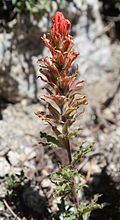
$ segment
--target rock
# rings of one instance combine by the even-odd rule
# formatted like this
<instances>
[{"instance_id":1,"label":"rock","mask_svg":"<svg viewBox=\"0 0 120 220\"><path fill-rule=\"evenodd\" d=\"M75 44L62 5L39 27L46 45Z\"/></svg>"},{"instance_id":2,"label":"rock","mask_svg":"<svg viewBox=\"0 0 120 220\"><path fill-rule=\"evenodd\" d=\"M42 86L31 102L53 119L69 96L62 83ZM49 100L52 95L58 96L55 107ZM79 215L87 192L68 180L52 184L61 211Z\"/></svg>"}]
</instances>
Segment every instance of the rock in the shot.
<instances>
[{"instance_id":1,"label":"rock","mask_svg":"<svg viewBox=\"0 0 120 220\"><path fill-rule=\"evenodd\" d=\"M17 152L9 151L8 153L8 157L10 162L13 166L19 165L19 154Z\"/></svg>"},{"instance_id":2,"label":"rock","mask_svg":"<svg viewBox=\"0 0 120 220\"><path fill-rule=\"evenodd\" d=\"M90 0L80 1L74 0L73 2L69 3L69 12L67 9L68 7L66 7L66 13L67 13L73 24L72 27L72 34L74 35L74 39L75 49L80 52L80 56L78 58L76 62L78 65L79 73L85 77L83 78L87 78L87 81L93 81L100 78L102 74L106 71L111 71L112 69L112 60L111 53L110 42L106 34L102 33L102 32L104 28L100 14L99 8L99 4L98 0Z\"/></svg>"},{"instance_id":3,"label":"rock","mask_svg":"<svg viewBox=\"0 0 120 220\"><path fill-rule=\"evenodd\" d=\"M42 147L39 148L39 136L40 128L44 129L46 127L41 120L39 120L37 116L34 114L38 109L43 110L43 108L40 108L39 105L31 104L32 105L28 104L21 102L23 103L18 103L14 105L9 104L6 109L3 110L3 118L0 122L0 157L3 157L2 158L7 156L10 163L10 165L11 171L15 172L16 171L20 168L20 170L24 170L26 173L30 172L29 178L36 170L36 167L35 158L39 150L39 155L38 159L41 163L44 159L45 163L49 163L51 168L54 165L48 161L52 161L50 159L46 158L43 159L43 156Z\"/></svg>"},{"instance_id":4,"label":"rock","mask_svg":"<svg viewBox=\"0 0 120 220\"><path fill-rule=\"evenodd\" d=\"M1 99L7 101L5 102L10 102L14 103L19 101L18 88L18 82L12 77L6 72L8 71L2 71L4 70L0 69L0 97Z\"/></svg>"},{"instance_id":5,"label":"rock","mask_svg":"<svg viewBox=\"0 0 120 220\"><path fill-rule=\"evenodd\" d=\"M11 164L11 165L16 166L27 165L27 166L29 165L30 166L28 162L30 160L34 159L34 158L36 155L36 153L33 148L32 148L25 146L20 146L18 150L19 151L9 151L8 153L8 157Z\"/></svg>"},{"instance_id":6,"label":"rock","mask_svg":"<svg viewBox=\"0 0 120 220\"><path fill-rule=\"evenodd\" d=\"M44 176L48 176L49 174L47 170L43 169L42 172L43 177Z\"/></svg>"},{"instance_id":7,"label":"rock","mask_svg":"<svg viewBox=\"0 0 120 220\"><path fill-rule=\"evenodd\" d=\"M5 158L1 157L0 158L0 177L3 177L10 172L10 165Z\"/></svg>"},{"instance_id":8,"label":"rock","mask_svg":"<svg viewBox=\"0 0 120 220\"><path fill-rule=\"evenodd\" d=\"M2 202L0 200L0 211L1 213L4 209L4 206ZM1 217L0 219L2 220Z\"/></svg>"},{"instance_id":9,"label":"rock","mask_svg":"<svg viewBox=\"0 0 120 220\"><path fill-rule=\"evenodd\" d=\"M52 184L50 180L50 179L47 178L43 180L41 184L42 187L45 188L50 188Z\"/></svg>"},{"instance_id":10,"label":"rock","mask_svg":"<svg viewBox=\"0 0 120 220\"><path fill-rule=\"evenodd\" d=\"M37 26L35 26L31 23L27 21L30 24L23 25L23 23L20 23L16 20L18 23L14 23L10 29L11 31L8 33L7 31L3 33L0 33L0 98L2 97L4 99L9 102L15 103L19 101L23 98L36 99L37 95L37 82L38 84L37 77L37 73L36 69L37 63L37 57L41 52L43 46L40 42L40 37L42 34L42 29L43 27L38 25L38 20L37 22ZM41 88L41 85L39 81L39 88ZM45 22L44 24L44 28L45 28ZM46 26L47 28L47 23Z\"/></svg>"},{"instance_id":11,"label":"rock","mask_svg":"<svg viewBox=\"0 0 120 220\"><path fill-rule=\"evenodd\" d=\"M5 198L6 193L7 195L7 190L4 180L0 182L0 191L1 199L4 198ZM1 205L0 203L0 207L1 209Z\"/></svg>"},{"instance_id":12,"label":"rock","mask_svg":"<svg viewBox=\"0 0 120 220\"><path fill-rule=\"evenodd\" d=\"M47 205L45 197L42 194L41 196L40 190L36 189L38 188L32 187L25 187L23 193L22 198L23 196L23 202L26 208L30 209L34 212L37 214L35 215L43 213L43 211L47 210L46 209L46 203Z\"/></svg>"}]
</instances>

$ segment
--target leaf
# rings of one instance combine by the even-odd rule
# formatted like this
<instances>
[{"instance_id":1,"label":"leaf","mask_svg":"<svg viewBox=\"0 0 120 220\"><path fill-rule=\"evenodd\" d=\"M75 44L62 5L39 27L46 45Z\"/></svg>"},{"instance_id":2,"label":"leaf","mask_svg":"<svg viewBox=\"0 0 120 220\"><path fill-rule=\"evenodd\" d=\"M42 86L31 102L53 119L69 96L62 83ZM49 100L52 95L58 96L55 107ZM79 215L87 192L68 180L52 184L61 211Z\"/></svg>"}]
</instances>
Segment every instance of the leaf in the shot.
<instances>
[{"instance_id":1,"label":"leaf","mask_svg":"<svg viewBox=\"0 0 120 220\"><path fill-rule=\"evenodd\" d=\"M75 129L74 131L69 132L68 136L69 138L78 137L80 134L80 130L81 132L82 128L77 128L79 129Z\"/></svg>"},{"instance_id":2,"label":"leaf","mask_svg":"<svg viewBox=\"0 0 120 220\"><path fill-rule=\"evenodd\" d=\"M84 142L82 143L81 144L79 148L73 155L73 161L72 162L75 166L75 164L79 163L80 160L84 158L86 154L92 151L93 147L94 146L91 146L83 147Z\"/></svg>"},{"instance_id":3,"label":"leaf","mask_svg":"<svg viewBox=\"0 0 120 220\"><path fill-rule=\"evenodd\" d=\"M40 76L36 77L39 78L44 82L47 83L48 81L44 79Z\"/></svg>"},{"instance_id":4,"label":"leaf","mask_svg":"<svg viewBox=\"0 0 120 220\"><path fill-rule=\"evenodd\" d=\"M55 121L54 120L53 118L50 114L46 114L46 113L42 111L43 112L39 111L35 113L40 119L47 122L47 123L51 123Z\"/></svg>"},{"instance_id":5,"label":"leaf","mask_svg":"<svg viewBox=\"0 0 120 220\"><path fill-rule=\"evenodd\" d=\"M15 5L17 2L17 0L12 0L12 4Z\"/></svg>"},{"instance_id":6,"label":"leaf","mask_svg":"<svg viewBox=\"0 0 120 220\"><path fill-rule=\"evenodd\" d=\"M78 172L79 171L75 169L67 166L65 165L60 165L59 168L60 168L59 171L56 172L51 174L51 181L56 185L56 189L55 191L56 195L65 195L63 196L68 195L70 199L71 195L72 197L72 184L71 184L73 180L73 178L75 178L77 177L78 181L79 179L80 184L77 185L76 190L83 189L81 188L85 187L85 185L83 181L84 179L82 175Z\"/></svg>"},{"instance_id":7,"label":"leaf","mask_svg":"<svg viewBox=\"0 0 120 220\"><path fill-rule=\"evenodd\" d=\"M77 109L76 107L72 107L68 109L67 109L65 113L64 114L64 115L67 119L71 113Z\"/></svg>"},{"instance_id":8,"label":"leaf","mask_svg":"<svg viewBox=\"0 0 120 220\"><path fill-rule=\"evenodd\" d=\"M72 91L76 91L80 89L81 87L82 85L83 87L84 80L79 80L73 79L75 80L72 80L69 86L69 91L71 92Z\"/></svg>"},{"instance_id":9,"label":"leaf","mask_svg":"<svg viewBox=\"0 0 120 220\"><path fill-rule=\"evenodd\" d=\"M51 143L61 148L63 147L62 143L57 139L53 136L46 134L48 133L40 132L40 134L41 138L45 138L49 144L50 143Z\"/></svg>"},{"instance_id":10,"label":"leaf","mask_svg":"<svg viewBox=\"0 0 120 220\"><path fill-rule=\"evenodd\" d=\"M25 4L26 4L26 8L30 11L31 10L31 6L30 2L26 1Z\"/></svg>"},{"instance_id":11,"label":"leaf","mask_svg":"<svg viewBox=\"0 0 120 220\"><path fill-rule=\"evenodd\" d=\"M52 95L53 94L51 90L50 89L46 87L47 88L45 88L50 95Z\"/></svg>"},{"instance_id":12,"label":"leaf","mask_svg":"<svg viewBox=\"0 0 120 220\"><path fill-rule=\"evenodd\" d=\"M78 211L81 216L83 216L83 220L87 220L89 218L90 214L93 210L100 209L105 208L103 207L107 204L103 203L104 204L98 204L97 202L99 198L100 197L102 196L97 194L95 195L94 196L94 197L89 204L88 204L81 202L78 208Z\"/></svg>"},{"instance_id":13,"label":"leaf","mask_svg":"<svg viewBox=\"0 0 120 220\"><path fill-rule=\"evenodd\" d=\"M63 105L66 100L66 96L60 95L56 95L46 96L46 95L43 97L48 98L52 100L60 107Z\"/></svg>"},{"instance_id":14,"label":"leaf","mask_svg":"<svg viewBox=\"0 0 120 220\"><path fill-rule=\"evenodd\" d=\"M56 135L57 137L60 136L58 137L62 136L62 133L58 130L56 126L55 126L49 122L50 126L51 126L53 131Z\"/></svg>"},{"instance_id":15,"label":"leaf","mask_svg":"<svg viewBox=\"0 0 120 220\"><path fill-rule=\"evenodd\" d=\"M65 220L76 220L76 217L74 213L70 213L68 217L67 215L64 219Z\"/></svg>"},{"instance_id":16,"label":"leaf","mask_svg":"<svg viewBox=\"0 0 120 220\"><path fill-rule=\"evenodd\" d=\"M55 110L55 106L54 108L49 102L48 107L48 108L51 114L54 118L54 119L59 120L60 118L60 114L58 110L56 108Z\"/></svg>"}]
</instances>

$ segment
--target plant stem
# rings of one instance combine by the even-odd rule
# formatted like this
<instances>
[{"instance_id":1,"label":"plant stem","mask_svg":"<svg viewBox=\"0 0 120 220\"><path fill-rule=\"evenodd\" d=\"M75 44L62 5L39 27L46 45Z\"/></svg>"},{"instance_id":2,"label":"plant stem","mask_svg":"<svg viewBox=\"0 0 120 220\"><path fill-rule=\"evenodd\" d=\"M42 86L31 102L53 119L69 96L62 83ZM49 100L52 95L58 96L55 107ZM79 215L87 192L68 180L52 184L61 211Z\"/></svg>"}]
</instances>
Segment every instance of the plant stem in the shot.
<instances>
[{"instance_id":1,"label":"plant stem","mask_svg":"<svg viewBox=\"0 0 120 220\"><path fill-rule=\"evenodd\" d=\"M73 198L74 203L76 208L78 208L79 203L78 198L78 196L76 190L76 182L74 177L72 183ZM69 140L67 140L67 150L69 162L70 166L72 162L71 150L70 145L70 144Z\"/></svg>"},{"instance_id":2,"label":"plant stem","mask_svg":"<svg viewBox=\"0 0 120 220\"><path fill-rule=\"evenodd\" d=\"M66 143L67 151L69 163L70 165L72 161L71 150L69 140L67 138Z\"/></svg>"},{"instance_id":3,"label":"plant stem","mask_svg":"<svg viewBox=\"0 0 120 220\"><path fill-rule=\"evenodd\" d=\"M75 205L76 208L78 208L79 204L78 193L77 195L76 188L76 183L75 178L73 178L72 183L72 187L73 197L73 201ZM67 152L69 161L69 165L71 165L72 161L72 158L70 144L69 139L66 140ZM83 217L81 216L80 215L78 220L83 220Z\"/></svg>"}]
</instances>

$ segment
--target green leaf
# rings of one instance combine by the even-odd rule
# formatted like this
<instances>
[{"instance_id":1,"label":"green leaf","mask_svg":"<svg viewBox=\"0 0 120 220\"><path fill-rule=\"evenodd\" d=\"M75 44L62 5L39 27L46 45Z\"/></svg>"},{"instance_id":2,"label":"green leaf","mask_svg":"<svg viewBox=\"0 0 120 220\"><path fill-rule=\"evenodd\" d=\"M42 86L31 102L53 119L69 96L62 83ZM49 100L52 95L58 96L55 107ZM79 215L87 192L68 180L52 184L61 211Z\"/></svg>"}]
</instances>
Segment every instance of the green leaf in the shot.
<instances>
[{"instance_id":1,"label":"green leaf","mask_svg":"<svg viewBox=\"0 0 120 220\"><path fill-rule=\"evenodd\" d=\"M48 133L40 132L40 134L41 138L45 138L49 144L50 143L51 143L57 146L58 147L62 148L63 146L61 142L53 136L46 134Z\"/></svg>"},{"instance_id":2,"label":"green leaf","mask_svg":"<svg viewBox=\"0 0 120 220\"><path fill-rule=\"evenodd\" d=\"M26 1L25 0L26 8L30 11L32 8L32 4L30 2Z\"/></svg>"},{"instance_id":3,"label":"green leaf","mask_svg":"<svg viewBox=\"0 0 120 220\"><path fill-rule=\"evenodd\" d=\"M117 2L115 5L115 6L119 11L120 9L120 2Z\"/></svg>"},{"instance_id":4,"label":"green leaf","mask_svg":"<svg viewBox=\"0 0 120 220\"><path fill-rule=\"evenodd\" d=\"M85 157L86 154L92 151L93 147L92 145L90 146L85 147L83 146L84 142L82 143L81 144L79 148L73 155L72 163L75 165L75 164L79 163L80 160Z\"/></svg>"},{"instance_id":5,"label":"green leaf","mask_svg":"<svg viewBox=\"0 0 120 220\"><path fill-rule=\"evenodd\" d=\"M79 136L80 132L82 129L81 128L77 128L79 129L75 129L74 131L69 132L68 137L71 138Z\"/></svg>"},{"instance_id":6,"label":"green leaf","mask_svg":"<svg viewBox=\"0 0 120 220\"><path fill-rule=\"evenodd\" d=\"M76 217L74 213L70 213L68 217L67 215L64 219L65 220L76 220Z\"/></svg>"},{"instance_id":7,"label":"green leaf","mask_svg":"<svg viewBox=\"0 0 120 220\"><path fill-rule=\"evenodd\" d=\"M23 184L26 178L24 172L25 171L21 171L19 174L9 175L8 174L5 178L5 180L7 187L7 188L12 189L14 189L18 187Z\"/></svg>"},{"instance_id":8,"label":"green leaf","mask_svg":"<svg viewBox=\"0 0 120 220\"><path fill-rule=\"evenodd\" d=\"M51 176L50 174L51 180L56 186L55 194L58 195L68 195L70 198L72 195L72 188L73 178L76 177L77 177L79 182L77 186L76 187L76 191L78 191L84 187L85 187L84 180L83 182L84 178L83 175L80 174L76 168L75 169L69 166L63 165L59 165L59 171L51 174Z\"/></svg>"},{"instance_id":9,"label":"green leaf","mask_svg":"<svg viewBox=\"0 0 120 220\"><path fill-rule=\"evenodd\" d=\"M102 209L106 204L105 203L101 204L98 204L97 202L99 198L101 195L96 194L95 196L94 194L94 198L90 201L92 202L88 202L90 203L88 204L81 202L78 208L78 211L79 215L83 216L83 220L87 220L89 218L90 214L93 210L100 209Z\"/></svg>"},{"instance_id":10,"label":"green leaf","mask_svg":"<svg viewBox=\"0 0 120 220\"><path fill-rule=\"evenodd\" d=\"M17 2L17 0L12 0L12 4L15 5Z\"/></svg>"}]
</instances>

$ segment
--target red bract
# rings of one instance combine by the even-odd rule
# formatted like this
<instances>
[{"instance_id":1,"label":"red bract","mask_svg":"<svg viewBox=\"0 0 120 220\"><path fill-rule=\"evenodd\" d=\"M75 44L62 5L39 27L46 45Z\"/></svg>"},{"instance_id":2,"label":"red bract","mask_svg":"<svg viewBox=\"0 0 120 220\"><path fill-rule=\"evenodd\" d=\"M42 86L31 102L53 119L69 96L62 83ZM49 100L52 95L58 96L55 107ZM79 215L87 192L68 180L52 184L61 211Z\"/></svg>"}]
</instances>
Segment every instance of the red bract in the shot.
<instances>
[{"instance_id":1,"label":"red bract","mask_svg":"<svg viewBox=\"0 0 120 220\"><path fill-rule=\"evenodd\" d=\"M53 22L53 24L51 32L52 39L55 44L60 42L59 41L59 40L63 41L63 39L67 36L68 36L69 31L71 27L71 24L69 20L64 18L63 14L60 12L56 12L56 13L52 20Z\"/></svg>"},{"instance_id":2,"label":"red bract","mask_svg":"<svg viewBox=\"0 0 120 220\"><path fill-rule=\"evenodd\" d=\"M51 29L51 39L48 39L45 33L42 38L46 45L49 49L51 51L52 57L46 57L39 60L40 66L40 71L41 75L39 76L47 85L46 89L49 95L44 96L44 100L48 105L48 113L38 113L38 116L42 119L47 121L51 124L53 129L53 123L56 123L56 125L65 123L70 125L76 120L74 120L78 113L79 107L81 105L87 104L87 100L85 96L81 96L80 92L80 88L81 88L84 82L83 80L78 80L78 73L76 72L71 73L69 72L73 64L79 53L74 51L73 44L73 37L69 33L71 26L70 20L64 18L63 14L60 12L56 12L56 13L52 20L53 21L53 25Z\"/></svg>"}]
</instances>

